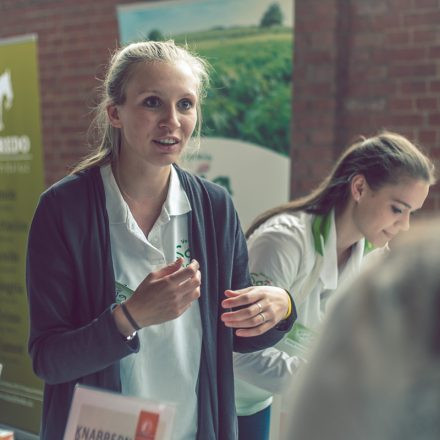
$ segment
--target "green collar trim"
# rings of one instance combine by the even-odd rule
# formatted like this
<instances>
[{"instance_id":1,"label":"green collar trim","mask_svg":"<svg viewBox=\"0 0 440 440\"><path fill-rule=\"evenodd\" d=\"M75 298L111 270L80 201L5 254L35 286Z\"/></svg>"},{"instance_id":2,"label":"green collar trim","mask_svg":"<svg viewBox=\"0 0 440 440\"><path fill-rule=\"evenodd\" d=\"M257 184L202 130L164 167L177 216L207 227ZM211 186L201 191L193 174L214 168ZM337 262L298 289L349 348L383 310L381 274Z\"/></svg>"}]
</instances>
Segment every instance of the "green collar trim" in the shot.
<instances>
[{"instance_id":1,"label":"green collar trim","mask_svg":"<svg viewBox=\"0 0 440 440\"><path fill-rule=\"evenodd\" d=\"M332 221L333 209L324 215L316 215L313 221L312 226L312 231L314 243L314 247L316 252L323 256L324 252L324 248L329 236ZM375 248L372 243L365 239L364 246L364 255L370 252Z\"/></svg>"},{"instance_id":2,"label":"green collar trim","mask_svg":"<svg viewBox=\"0 0 440 440\"><path fill-rule=\"evenodd\" d=\"M375 249L375 247L372 243L365 239L364 246L364 255L365 255Z\"/></svg>"},{"instance_id":3,"label":"green collar trim","mask_svg":"<svg viewBox=\"0 0 440 440\"><path fill-rule=\"evenodd\" d=\"M314 243L315 251L323 257L324 249L325 245L329 236L332 219L332 211L331 211L325 215L316 215L313 221L312 226L312 231Z\"/></svg>"}]
</instances>

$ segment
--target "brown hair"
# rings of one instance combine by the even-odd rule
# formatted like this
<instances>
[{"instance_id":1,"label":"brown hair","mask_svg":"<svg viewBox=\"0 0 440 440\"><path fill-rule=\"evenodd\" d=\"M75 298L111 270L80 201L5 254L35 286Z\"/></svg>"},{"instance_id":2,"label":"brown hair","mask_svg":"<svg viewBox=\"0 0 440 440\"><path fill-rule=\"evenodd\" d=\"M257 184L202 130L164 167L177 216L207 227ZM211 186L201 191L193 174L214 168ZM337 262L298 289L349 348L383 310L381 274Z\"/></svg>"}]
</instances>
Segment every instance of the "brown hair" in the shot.
<instances>
[{"instance_id":1,"label":"brown hair","mask_svg":"<svg viewBox=\"0 0 440 440\"><path fill-rule=\"evenodd\" d=\"M356 175L362 174L371 188L376 191L386 184L394 184L406 177L423 180L431 184L435 183L434 166L430 159L419 150L416 146L403 136L392 132L384 131L376 136L364 139L351 145L339 158L331 172L321 183L318 187L309 194L266 211L257 217L246 232L246 237L250 236L260 225L273 216L285 212L293 212L301 210L314 214L327 214L332 208L340 209L344 207L348 200L351 179Z\"/></svg>"}]
</instances>

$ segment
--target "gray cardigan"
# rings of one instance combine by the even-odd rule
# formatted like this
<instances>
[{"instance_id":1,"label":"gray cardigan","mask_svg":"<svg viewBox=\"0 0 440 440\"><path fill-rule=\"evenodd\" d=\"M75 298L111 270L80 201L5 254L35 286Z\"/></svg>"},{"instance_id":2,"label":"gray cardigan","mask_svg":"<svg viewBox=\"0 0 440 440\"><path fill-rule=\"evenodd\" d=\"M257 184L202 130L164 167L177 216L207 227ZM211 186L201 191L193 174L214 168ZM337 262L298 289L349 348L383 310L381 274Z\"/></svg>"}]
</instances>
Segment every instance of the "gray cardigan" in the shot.
<instances>
[{"instance_id":1,"label":"gray cardigan","mask_svg":"<svg viewBox=\"0 0 440 440\"><path fill-rule=\"evenodd\" d=\"M60 440L64 432L74 388L77 383L117 391L121 390L119 359L139 350L138 337L129 343L124 341L117 329L111 313L115 300L115 284L104 190L99 168L95 167L75 175L66 177L43 193L33 219L29 235L27 261L27 285L30 313L29 353L32 357L34 372L45 381L41 436L41 440ZM189 218L189 238L192 257L199 261L202 275L201 295L199 300L203 334L198 397L198 440L235 440L237 432L233 385L232 350L243 352L253 351L273 345L291 328L295 314L280 326L259 337L249 338L238 338L219 319L224 290L245 288L251 284L247 266L248 262L246 245L235 209L227 193L219 186L194 176L176 167L180 180L192 206Z\"/></svg>"}]
</instances>

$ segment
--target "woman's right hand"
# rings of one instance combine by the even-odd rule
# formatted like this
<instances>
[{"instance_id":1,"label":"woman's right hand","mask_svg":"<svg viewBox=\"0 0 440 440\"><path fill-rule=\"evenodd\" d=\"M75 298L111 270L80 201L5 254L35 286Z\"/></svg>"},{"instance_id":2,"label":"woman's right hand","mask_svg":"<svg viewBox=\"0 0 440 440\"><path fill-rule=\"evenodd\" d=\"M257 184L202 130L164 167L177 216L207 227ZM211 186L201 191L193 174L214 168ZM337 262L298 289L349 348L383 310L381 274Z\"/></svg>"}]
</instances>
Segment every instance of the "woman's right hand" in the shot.
<instances>
[{"instance_id":1,"label":"woman's right hand","mask_svg":"<svg viewBox=\"0 0 440 440\"><path fill-rule=\"evenodd\" d=\"M128 311L138 325L141 328L175 319L186 311L194 300L198 299L200 295L201 274L199 270L199 264L196 260L192 260L188 266L182 267L183 259L179 259L163 268L149 274L141 283L130 298L124 302ZM119 331L126 336L132 333L134 330L123 313L119 306L113 310L115 320Z\"/></svg>"}]
</instances>

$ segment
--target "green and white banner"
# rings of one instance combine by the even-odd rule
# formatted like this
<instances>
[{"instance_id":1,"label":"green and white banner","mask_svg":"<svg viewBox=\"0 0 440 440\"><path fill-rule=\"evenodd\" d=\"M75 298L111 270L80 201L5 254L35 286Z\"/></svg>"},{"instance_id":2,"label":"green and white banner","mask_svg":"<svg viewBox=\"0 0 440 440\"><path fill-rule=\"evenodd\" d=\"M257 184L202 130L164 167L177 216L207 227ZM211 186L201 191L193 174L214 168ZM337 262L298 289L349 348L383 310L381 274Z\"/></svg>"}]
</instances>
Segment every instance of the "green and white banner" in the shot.
<instances>
[{"instance_id":1,"label":"green and white banner","mask_svg":"<svg viewBox=\"0 0 440 440\"><path fill-rule=\"evenodd\" d=\"M193 50L207 59L213 67L211 74L211 85L203 109L203 136L200 153L184 164L188 169L225 187L232 196L243 226L247 227L254 218L264 210L289 200L291 93L293 30L293 0L162 0L120 5L118 9L119 34L122 44L143 40L161 40L172 38L179 44L187 44Z\"/></svg>"},{"instance_id":2,"label":"green and white banner","mask_svg":"<svg viewBox=\"0 0 440 440\"><path fill-rule=\"evenodd\" d=\"M27 341L29 329L25 280L25 269L27 234L39 195L44 190L40 117L40 108L37 57L37 38L33 35L0 40L0 364L2 364L0 380L0 424L7 425L32 433L38 433L42 400L42 384L32 372L30 359L27 353Z\"/></svg>"}]
</instances>

